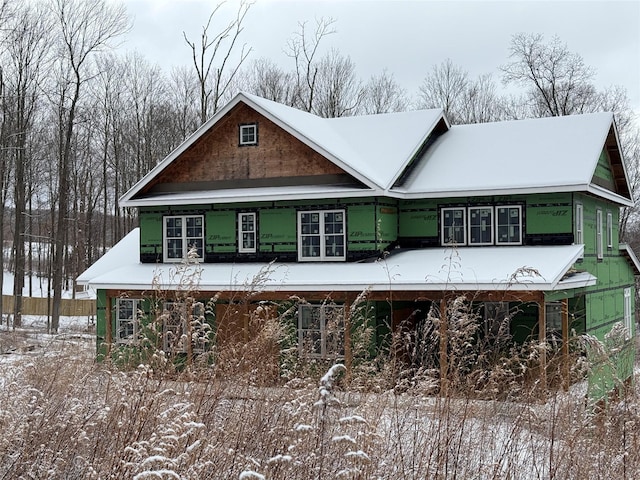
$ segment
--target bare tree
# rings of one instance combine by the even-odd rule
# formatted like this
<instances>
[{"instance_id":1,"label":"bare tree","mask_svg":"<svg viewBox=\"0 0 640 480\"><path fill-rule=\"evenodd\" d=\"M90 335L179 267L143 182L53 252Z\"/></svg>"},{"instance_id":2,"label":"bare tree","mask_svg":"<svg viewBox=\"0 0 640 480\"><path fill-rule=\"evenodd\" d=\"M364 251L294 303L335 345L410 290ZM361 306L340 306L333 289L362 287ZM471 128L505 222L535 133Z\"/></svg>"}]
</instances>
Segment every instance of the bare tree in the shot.
<instances>
[{"instance_id":1,"label":"bare tree","mask_svg":"<svg viewBox=\"0 0 640 480\"><path fill-rule=\"evenodd\" d=\"M220 3L215 7L202 30L199 45L189 39L184 31L183 34L184 38L192 53L192 59L198 78L200 94L200 122L205 123L208 117L217 111L224 96L229 91L230 87L242 64L251 52L251 48L242 47L237 61L231 65L231 57L235 50L236 44L243 30L243 21L252 3L241 0L238 7L236 18L229 22L210 38L210 30L214 19L224 3Z\"/></svg>"},{"instance_id":2,"label":"bare tree","mask_svg":"<svg viewBox=\"0 0 640 480\"><path fill-rule=\"evenodd\" d=\"M90 70L92 56L106 49L113 40L128 30L129 24L123 5L115 5L102 0L55 0L52 6L52 12L58 24L58 34L60 41L60 50L58 64L60 75L57 86L58 102L57 101L59 136L58 163L58 204L54 246L53 271L53 297L51 331L57 332L59 324L60 302L63 285L63 270L66 247L67 217L69 206L69 179L74 131L76 124L76 115L83 85L93 76Z\"/></svg>"},{"instance_id":3,"label":"bare tree","mask_svg":"<svg viewBox=\"0 0 640 480\"><path fill-rule=\"evenodd\" d=\"M356 74L355 65L351 59L342 55L334 48L329 53L323 57L318 66L317 74L315 101L313 111L316 115L327 118L357 115L365 95L365 89Z\"/></svg>"},{"instance_id":4,"label":"bare tree","mask_svg":"<svg viewBox=\"0 0 640 480\"><path fill-rule=\"evenodd\" d=\"M200 123L201 117L197 108L197 80L186 67L175 67L171 72L169 80L168 91L168 99L174 126L177 143L183 140L189 135L197 129Z\"/></svg>"},{"instance_id":5,"label":"bare tree","mask_svg":"<svg viewBox=\"0 0 640 480\"><path fill-rule=\"evenodd\" d=\"M425 78L419 90L419 101L418 105L423 108L442 108L449 119L453 123L461 123L459 118L463 109L463 97L469 83L468 74L461 68L453 64L452 60L448 59L441 64L433 66L432 70Z\"/></svg>"},{"instance_id":6,"label":"bare tree","mask_svg":"<svg viewBox=\"0 0 640 480\"><path fill-rule=\"evenodd\" d=\"M409 103L406 90L399 85L392 74L385 69L382 73L376 76L372 76L366 86L362 107L365 114L376 114L394 112L399 112L407 110Z\"/></svg>"},{"instance_id":7,"label":"bare tree","mask_svg":"<svg viewBox=\"0 0 640 480\"><path fill-rule=\"evenodd\" d=\"M248 91L259 96L282 104L293 105L294 101L295 81L294 74L284 71L271 60L264 58L260 58L253 62L249 71L246 76L246 87Z\"/></svg>"},{"instance_id":8,"label":"bare tree","mask_svg":"<svg viewBox=\"0 0 640 480\"><path fill-rule=\"evenodd\" d=\"M285 53L295 61L295 90L293 96L293 106L308 112L314 111L319 66L317 60L318 49L323 38L336 32L334 26L336 21L332 18L321 18L316 20L315 30L310 35L307 28L307 22L299 22L299 29L288 42Z\"/></svg>"},{"instance_id":9,"label":"bare tree","mask_svg":"<svg viewBox=\"0 0 640 480\"><path fill-rule=\"evenodd\" d=\"M558 37L554 37L550 43L545 43L543 34L525 34L521 33L513 36L510 48L510 57L512 61L501 67L504 82L518 84L527 88L529 104L534 116L559 116L591 111L591 106L596 102L596 91L591 82L594 75L594 70L585 65L581 56L568 50Z\"/></svg>"},{"instance_id":10,"label":"bare tree","mask_svg":"<svg viewBox=\"0 0 640 480\"><path fill-rule=\"evenodd\" d=\"M25 225L27 194L30 189L27 183L31 159L28 153L28 140L34 114L37 107L40 85L45 68L49 49L51 24L44 10L36 4L26 3L16 12L9 27L9 33L6 44L7 58L7 93L12 99L10 112L12 116L11 155L14 160L14 227L13 231L14 285L14 326L21 326L22 305L26 260L25 252L26 230Z\"/></svg>"}]
</instances>

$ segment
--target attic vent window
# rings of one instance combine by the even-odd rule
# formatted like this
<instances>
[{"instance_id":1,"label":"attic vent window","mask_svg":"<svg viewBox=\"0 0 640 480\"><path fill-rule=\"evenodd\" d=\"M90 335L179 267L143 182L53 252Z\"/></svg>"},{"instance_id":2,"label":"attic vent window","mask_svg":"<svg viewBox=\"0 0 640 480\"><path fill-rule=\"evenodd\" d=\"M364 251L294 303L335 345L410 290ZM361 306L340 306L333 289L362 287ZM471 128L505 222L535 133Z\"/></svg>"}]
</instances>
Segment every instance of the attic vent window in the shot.
<instances>
[{"instance_id":1,"label":"attic vent window","mask_svg":"<svg viewBox=\"0 0 640 480\"><path fill-rule=\"evenodd\" d=\"M257 123L251 124L243 124L239 126L239 146L258 145L258 132Z\"/></svg>"}]
</instances>

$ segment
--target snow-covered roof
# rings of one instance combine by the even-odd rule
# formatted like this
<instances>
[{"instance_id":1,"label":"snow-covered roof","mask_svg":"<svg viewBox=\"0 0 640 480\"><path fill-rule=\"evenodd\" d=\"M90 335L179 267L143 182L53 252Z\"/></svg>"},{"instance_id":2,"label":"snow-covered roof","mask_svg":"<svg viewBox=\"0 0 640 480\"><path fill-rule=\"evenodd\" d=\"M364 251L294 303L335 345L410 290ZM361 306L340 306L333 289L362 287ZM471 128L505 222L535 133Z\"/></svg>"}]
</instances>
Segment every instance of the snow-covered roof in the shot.
<instances>
[{"instance_id":1,"label":"snow-covered roof","mask_svg":"<svg viewBox=\"0 0 640 480\"><path fill-rule=\"evenodd\" d=\"M170 204L230 203L240 198L255 201L272 201L290 199L297 195L302 199L342 197L348 195L384 195L397 198L439 198L451 196L471 196L583 191L626 205L633 204L627 192L616 193L590 182L610 130L615 128L611 112L455 126L450 127L441 109L425 110L327 119L250 94L240 93L127 192L120 201L123 206L144 206ZM363 184L366 188L288 186L161 193L140 197L139 192L190 146L241 102L246 104L334 163ZM440 122L443 126L436 141L423 152L422 147ZM628 182L622 163L622 182Z\"/></svg>"},{"instance_id":2,"label":"snow-covered roof","mask_svg":"<svg viewBox=\"0 0 640 480\"><path fill-rule=\"evenodd\" d=\"M546 193L566 191L587 191L626 205L631 205L631 200L590 183L613 122L613 116L610 112L589 114L467 125L454 126L436 140L424 154L404 183L392 190L409 198L437 198L461 195L474 196L521 193Z\"/></svg>"},{"instance_id":3,"label":"snow-covered roof","mask_svg":"<svg viewBox=\"0 0 640 480\"><path fill-rule=\"evenodd\" d=\"M123 206L148 205L149 201L135 200L137 194L163 170L214 125L228 114L239 103L245 103L307 145L327 158L370 188L369 194L381 194L392 185L394 181L416 154L438 122L443 121L448 126L442 109L433 109L375 115L370 115L327 119L247 93L240 93L205 123L127 192L120 201ZM227 191L213 191L204 192L211 199L226 198Z\"/></svg>"},{"instance_id":4,"label":"snow-covered roof","mask_svg":"<svg viewBox=\"0 0 640 480\"><path fill-rule=\"evenodd\" d=\"M353 263L339 262L313 263L239 263L195 264L193 271L199 271L198 288L202 291L242 291L251 290L271 292L350 291L452 291L457 290L518 291L548 291L595 285L596 278L588 273L566 274L583 252L583 245L560 246L489 247L481 248L439 248L400 251L378 261ZM140 264L138 255L139 230L135 229L78 278L78 283L86 284L96 289L149 290L156 286L166 290L178 289L174 279L177 265Z\"/></svg>"}]
</instances>

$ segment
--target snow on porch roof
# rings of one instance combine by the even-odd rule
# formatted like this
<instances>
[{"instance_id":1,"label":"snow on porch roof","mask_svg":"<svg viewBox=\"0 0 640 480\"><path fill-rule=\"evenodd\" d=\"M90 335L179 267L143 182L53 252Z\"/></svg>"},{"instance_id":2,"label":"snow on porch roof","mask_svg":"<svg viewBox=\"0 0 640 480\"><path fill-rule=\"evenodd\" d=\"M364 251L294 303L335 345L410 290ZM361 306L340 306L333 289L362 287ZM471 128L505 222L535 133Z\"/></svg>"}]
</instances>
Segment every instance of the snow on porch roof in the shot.
<instances>
[{"instance_id":1,"label":"snow on porch roof","mask_svg":"<svg viewBox=\"0 0 640 480\"><path fill-rule=\"evenodd\" d=\"M561 246L488 247L482 248L440 248L399 251L380 261L351 263L339 262L311 263L238 263L197 264L191 268L200 271L198 290L212 292L253 290L261 292L362 291L366 289L374 291L436 291L459 290L520 291L551 291L595 285L596 277L585 273L566 275L583 251L582 245ZM155 279L160 289L176 290L175 275L178 265L164 264L140 264L138 257L139 232L136 228L78 278L78 283L86 284L96 289L151 290Z\"/></svg>"}]
</instances>

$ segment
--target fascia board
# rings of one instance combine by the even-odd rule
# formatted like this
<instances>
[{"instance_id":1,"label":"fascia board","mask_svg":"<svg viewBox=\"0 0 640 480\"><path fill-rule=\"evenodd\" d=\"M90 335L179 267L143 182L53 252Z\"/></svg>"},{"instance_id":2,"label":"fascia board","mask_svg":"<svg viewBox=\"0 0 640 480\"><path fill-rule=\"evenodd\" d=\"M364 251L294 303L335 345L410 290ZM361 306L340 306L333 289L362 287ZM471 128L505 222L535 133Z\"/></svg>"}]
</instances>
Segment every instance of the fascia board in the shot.
<instances>
[{"instance_id":1,"label":"fascia board","mask_svg":"<svg viewBox=\"0 0 640 480\"><path fill-rule=\"evenodd\" d=\"M625 243L618 244L621 251L622 249L631 261L637 273L637 275L640 274L640 262L637 257L631 246Z\"/></svg>"},{"instance_id":2,"label":"fascia board","mask_svg":"<svg viewBox=\"0 0 640 480\"><path fill-rule=\"evenodd\" d=\"M469 196L504 195L514 194L553 193L583 191L587 191L587 185L583 184L572 184L570 185L561 185L537 187L492 188L484 189L462 190L447 190L424 192L411 192L398 188L393 188L386 191L386 195L396 198L407 199L438 198Z\"/></svg>"},{"instance_id":3,"label":"fascia board","mask_svg":"<svg viewBox=\"0 0 640 480\"><path fill-rule=\"evenodd\" d=\"M244 191L235 195L216 196L212 195L185 196L182 198L171 198L168 195L163 197L129 200L120 204L124 207L142 207L176 205L196 205L216 203L222 204L251 201L251 202L274 201L313 200L327 198L336 198L351 197L358 198L384 195L384 191L380 190L366 190L358 189L356 190L341 190L312 192L301 194L296 192L292 193L280 193L251 195Z\"/></svg>"},{"instance_id":4,"label":"fascia board","mask_svg":"<svg viewBox=\"0 0 640 480\"><path fill-rule=\"evenodd\" d=\"M588 192L599 197L601 197L624 206L630 207L634 206L634 202L630 199L624 197L609 190L594 184L590 184L587 189L587 193Z\"/></svg>"},{"instance_id":5,"label":"fascia board","mask_svg":"<svg viewBox=\"0 0 640 480\"><path fill-rule=\"evenodd\" d=\"M560 282L569 269L581 258L583 258L584 254L584 245L575 245L581 248L577 248L573 256L568 259L567 262L560 271L556 278L552 279L550 283L550 290L561 289L566 289L564 287L558 288ZM572 287L566 287L567 289Z\"/></svg>"},{"instance_id":6,"label":"fascia board","mask_svg":"<svg viewBox=\"0 0 640 480\"><path fill-rule=\"evenodd\" d=\"M633 192L629 178L628 171L626 166L626 162L624 158L621 144L618 131L617 126L615 119L615 113L612 119L611 128L613 129L616 142L619 150L623 172L625 179L625 181L631 197L630 201L632 202L631 207L634 203Z\"/></svg>"}]
</instances>

